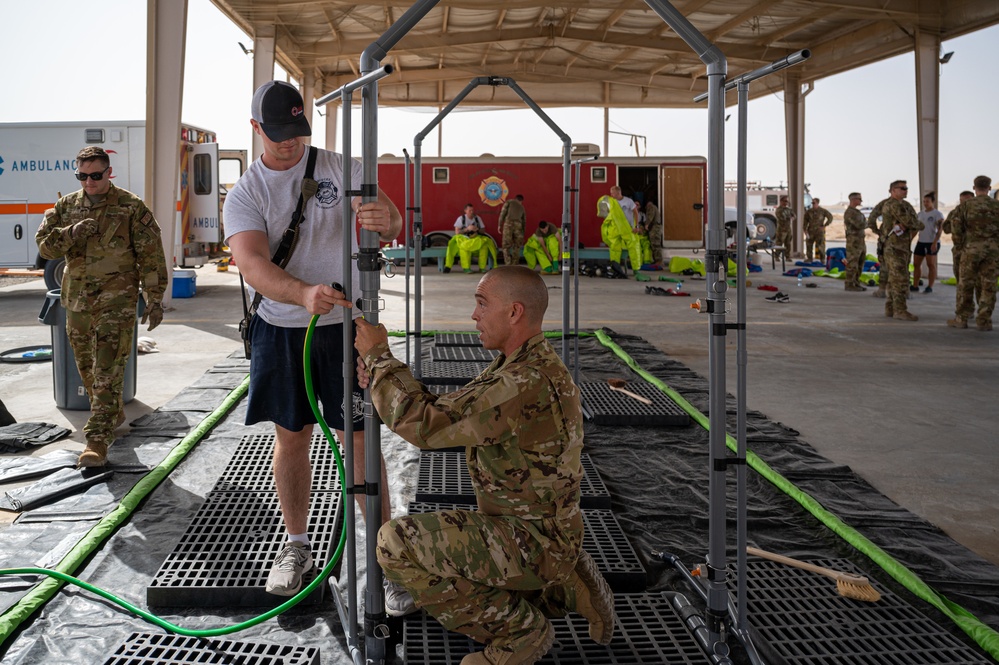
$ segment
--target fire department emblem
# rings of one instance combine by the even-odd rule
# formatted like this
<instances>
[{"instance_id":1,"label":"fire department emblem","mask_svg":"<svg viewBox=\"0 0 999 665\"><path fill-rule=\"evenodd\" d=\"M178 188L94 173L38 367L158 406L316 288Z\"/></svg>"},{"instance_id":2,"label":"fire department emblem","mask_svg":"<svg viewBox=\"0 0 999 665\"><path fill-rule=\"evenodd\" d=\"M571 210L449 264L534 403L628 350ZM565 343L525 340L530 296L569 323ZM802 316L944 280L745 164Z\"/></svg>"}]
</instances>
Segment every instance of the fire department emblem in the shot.
<instances>
[{"instance_id":1,"label":"fire department emblem","mask_svg":"<svg viewBox=\"0 0 999 665\"><path fill-rule=\"evenodd\" d=\"M504 180L495 176L491 176L481 181L478 191L482 203L493 207L501 205L504 203L509 194L509 188Z\"/></svg>"}]
</instances>

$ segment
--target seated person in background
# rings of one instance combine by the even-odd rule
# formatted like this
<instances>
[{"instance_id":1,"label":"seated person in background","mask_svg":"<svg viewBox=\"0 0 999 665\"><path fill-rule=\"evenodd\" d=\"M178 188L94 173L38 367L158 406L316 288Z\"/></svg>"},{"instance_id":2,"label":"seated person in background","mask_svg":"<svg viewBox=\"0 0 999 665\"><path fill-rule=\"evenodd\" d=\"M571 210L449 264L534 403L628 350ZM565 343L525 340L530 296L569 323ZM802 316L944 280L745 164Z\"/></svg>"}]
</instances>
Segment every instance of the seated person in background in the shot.
<instances>
[{"instance_id":1,"label":"seated person in background","mask_svg":"<svg viewBox=\"0 0 999 665\"><path fill-rule=\"evenodd\" d=\"M583 423L579 389L541 330L549 294L541 276L524 266L499 266L479 279L472 316L484 347L502 352L481 375L456 392L439 396L414 379L407 365L390 354L385 327L357 319L358 381L370 389L371 401L387 427L418 448L428 450L463 446L479 510L448 510L400 517L383 525L378 533L376 554L386 578L408 589L417 605L436 618L446 629L459 632L487 646L462 658L461 665L523 665L537 663L551 648L556 635L549 619L575 610L588 620L590 638L605 646L612 640L615 619L613 594L590 555L582 548L584 526L579 503L582 471Z\"/></svg>"},{"instance_id":2,"label":"seated person in background","mask_svg":"<svg viewBox=\"0 0 999 665\"><path fill-rule=\"evenodd\" d=\"M495 242L484 234L485 228L481 218L475 213L473 204L469 203L465 206L463 214L458 217L454 224L455 234L449 241L446 252L444 273L450 273L455 257L459 255L462 268L465 273L471 273L471 259L473 252L478 252L478 261L480 270L487 271L487 260L491 257L493 265L497 264L498 254Z\"/></svg>"},{"instance_id":3,"label":"seated person in background","mask_svg":"<svg viewBox=\"0 0 999 665\"><path fill-rule=\"evenodd\" d=\"M528 238L523 250L523 254L529 268L533 270L536 264L540 264L543 273L554 274L558 272L559 243L558 230L554 225L542 220L539 224L536 232Z\"/></svg>"}]
</instances>

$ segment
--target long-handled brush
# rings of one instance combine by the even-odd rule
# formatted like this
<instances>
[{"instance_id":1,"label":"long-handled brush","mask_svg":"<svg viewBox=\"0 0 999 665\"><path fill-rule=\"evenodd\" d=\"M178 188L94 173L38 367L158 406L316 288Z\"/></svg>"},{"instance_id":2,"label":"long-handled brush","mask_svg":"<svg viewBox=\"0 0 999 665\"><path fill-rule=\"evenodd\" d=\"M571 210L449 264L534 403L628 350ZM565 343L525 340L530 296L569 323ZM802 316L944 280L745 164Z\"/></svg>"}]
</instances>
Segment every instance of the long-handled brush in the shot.
<instances>
[{"instance_id":1,"label":"long-handled brush","mask_svg":"<svg viewBox=\"0 0 999 665\"><path fill-rule=\"evenodd\" d=\"M819 566L752 547L747 547L747 553L759 557L819 574L835 580L837 591L841 596L867 602L878 602L882 596L870 583L868 578Z\"/></svg>"},{"instance_id":2,"label":"long-handled brush","mask_svg":"<svg viewBox=\"0 0 999 665\"><path fill-rule=\"evenodd\" d=\"M652 405L652 401L649 399L626 389L627 382L625 379L617 378L612 378L607 380L610 388L615 391L626 395L635 400L650 406Z\"/></svg>"}]
</instances>

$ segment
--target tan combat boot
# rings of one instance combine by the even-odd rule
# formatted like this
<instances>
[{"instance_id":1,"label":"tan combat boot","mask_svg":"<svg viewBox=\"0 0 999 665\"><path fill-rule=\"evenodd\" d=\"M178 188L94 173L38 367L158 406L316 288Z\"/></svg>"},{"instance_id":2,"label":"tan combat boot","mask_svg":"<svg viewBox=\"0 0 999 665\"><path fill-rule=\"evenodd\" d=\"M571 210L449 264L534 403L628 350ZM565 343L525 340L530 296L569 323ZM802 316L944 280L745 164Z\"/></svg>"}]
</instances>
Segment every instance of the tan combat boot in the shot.
<instances>
[{"instance_id":1,"label":"tan combat boot","mask_svg":"<svg viewBox=\"0 0 999 665\"><path fill-rule=\"evenodd\" d=\"M101 467L106 466L108 446L106 443L88 442L85 449L78 458L77 468Z\"/></svg>"},{"instance_id":2,"label":"tan combat boot","mask_svg":"<svg viewBox=\"0 0 999 665\"><path fill-rule=\"evenodd\" d=\"M544 629L538 632L533 640L517 651L508 651L491 646L487 646L483 651L473 652L462 659L460 665L533 665L546 655L553 645L555 638L554 629L550 621L546 619Z\"/></svg>"},{"instance_id":3,"label":"tan combat boot","mask_svg":"<svg viewBox=\"0 0 999 665\"><path fill-rule=\"evenodd\" d=\"M977 322L977 329L980 331L990 331L994 328L991 321L986 321L984 322Z\"/></svg>"},{"instance_id":4,"label":"tan combat boot","mask_svg":"<svg viewBox=\"0 0 999 665\"><path fill-rule=\"evenodd\" d=\"M615 621L613 593L591 556L585 551L581 549L576 565L568 583L572 586L575 598L575 611L588 619L590 637L599 644L606 645L612 641Z\"/></svg>"},{"instance_id":5,"label":"tan combat boot","mask_svg":"<svg viewBox=\"0 0 999 665\"><path fill-rule=\"evenodd\" d=\"M894 312L893 319L912 321L918 321L918 316L917 316L905 310Z\"/></svg>"},{"instance_id":6,"label":"tan combat boot","mask_svg":"<svg viewBox=\"0 0 999 665\"><path fill-rule=\"evenodd\" d=\"M954 328L965 329L968 327L967 320L960 317L956 317L948 320L947 323L948 326Z\"/></svg>"},{"instance_id":7,"label":"tan combat boot","mask_svg":"<svg viewBox=\"0 0 999 665\"><path fill-rule=\"evenodd\" d=\"M894 311L893 304L889 301L887 301L885 307L885 316L889 318L893 317Z\"/></svg>"}]
</instances>

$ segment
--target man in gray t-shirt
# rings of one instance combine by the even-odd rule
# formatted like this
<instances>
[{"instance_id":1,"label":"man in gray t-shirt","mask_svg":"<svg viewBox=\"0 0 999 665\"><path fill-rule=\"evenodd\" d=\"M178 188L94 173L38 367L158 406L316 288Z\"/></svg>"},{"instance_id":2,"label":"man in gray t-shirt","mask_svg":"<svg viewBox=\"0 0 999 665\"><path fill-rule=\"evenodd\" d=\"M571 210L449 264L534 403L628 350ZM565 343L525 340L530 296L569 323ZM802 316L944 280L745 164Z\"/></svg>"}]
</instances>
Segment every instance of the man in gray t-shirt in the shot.
<instances>
[{"instance_id":1,"label":"man in gray t-shirt","mask_svg":"<svg viewBox=\"0 0 999 665\"><path fill-rule=\"evenodd\" d=\"M913 255L914 270L911 291L918 291L922 272L922 266L924 258L927 266L927 284L924 293L932 293L932 288L936 279L938 265L937 261L944 218L943 214L936 208L935 192L931 191L925 194L922 201L923 207L922 211L917 214L918 219L923 223L924 227L917 235L917 240Z\"/></svg>"},{"instance_id":2,"label":"man in gray t-shirt","mask_svg":"<svg viewBox=\"0 0 999 665\"><path fill-rule=\"evenodd\" d=\"M305 332L314 314L319 316L313 339L311 363L316 392L323 405L323 412L342 442L346 417L359 423L353 438L355 478L364 479L364 435L360 409L363 398L357 386L351 399L345 399L343 388L343 312L361 313L351 308L351 297L331 285L344 282L343 243L346 235L355 253L358 246L354 225L344 218L343 156L319 149L313 176L319 190L305 202L298 238L285 269L271 261L296 207L306 169L308 149L302 138L311 134L303 100L296 87L274 80L256 89L251 110L251 126L263 143L263 153L248 169L225 199L224 212L226 239L238 268L253 292L263 296L251 327L252 356L246 423L270 421L275 423L274 476L288 537L272 568L265 587L269 593L286 596L294 595L302 585L302 575L312 567L311 547L307 533L311 482L310 447L315 419L305 391L302 354ZM379 188L377 201L366 203L356 197L350 202L360 226L389 242L399 234L403 221L397 208ZM382 516L369 516L383 524L391 516L383 464L380 489ZM351 163L352 188L362 185L361 165ZM360 284L356 266L351 265L353 286ZM364 494L356 495L364 511Z\"/></svg>"}]
</instances>

